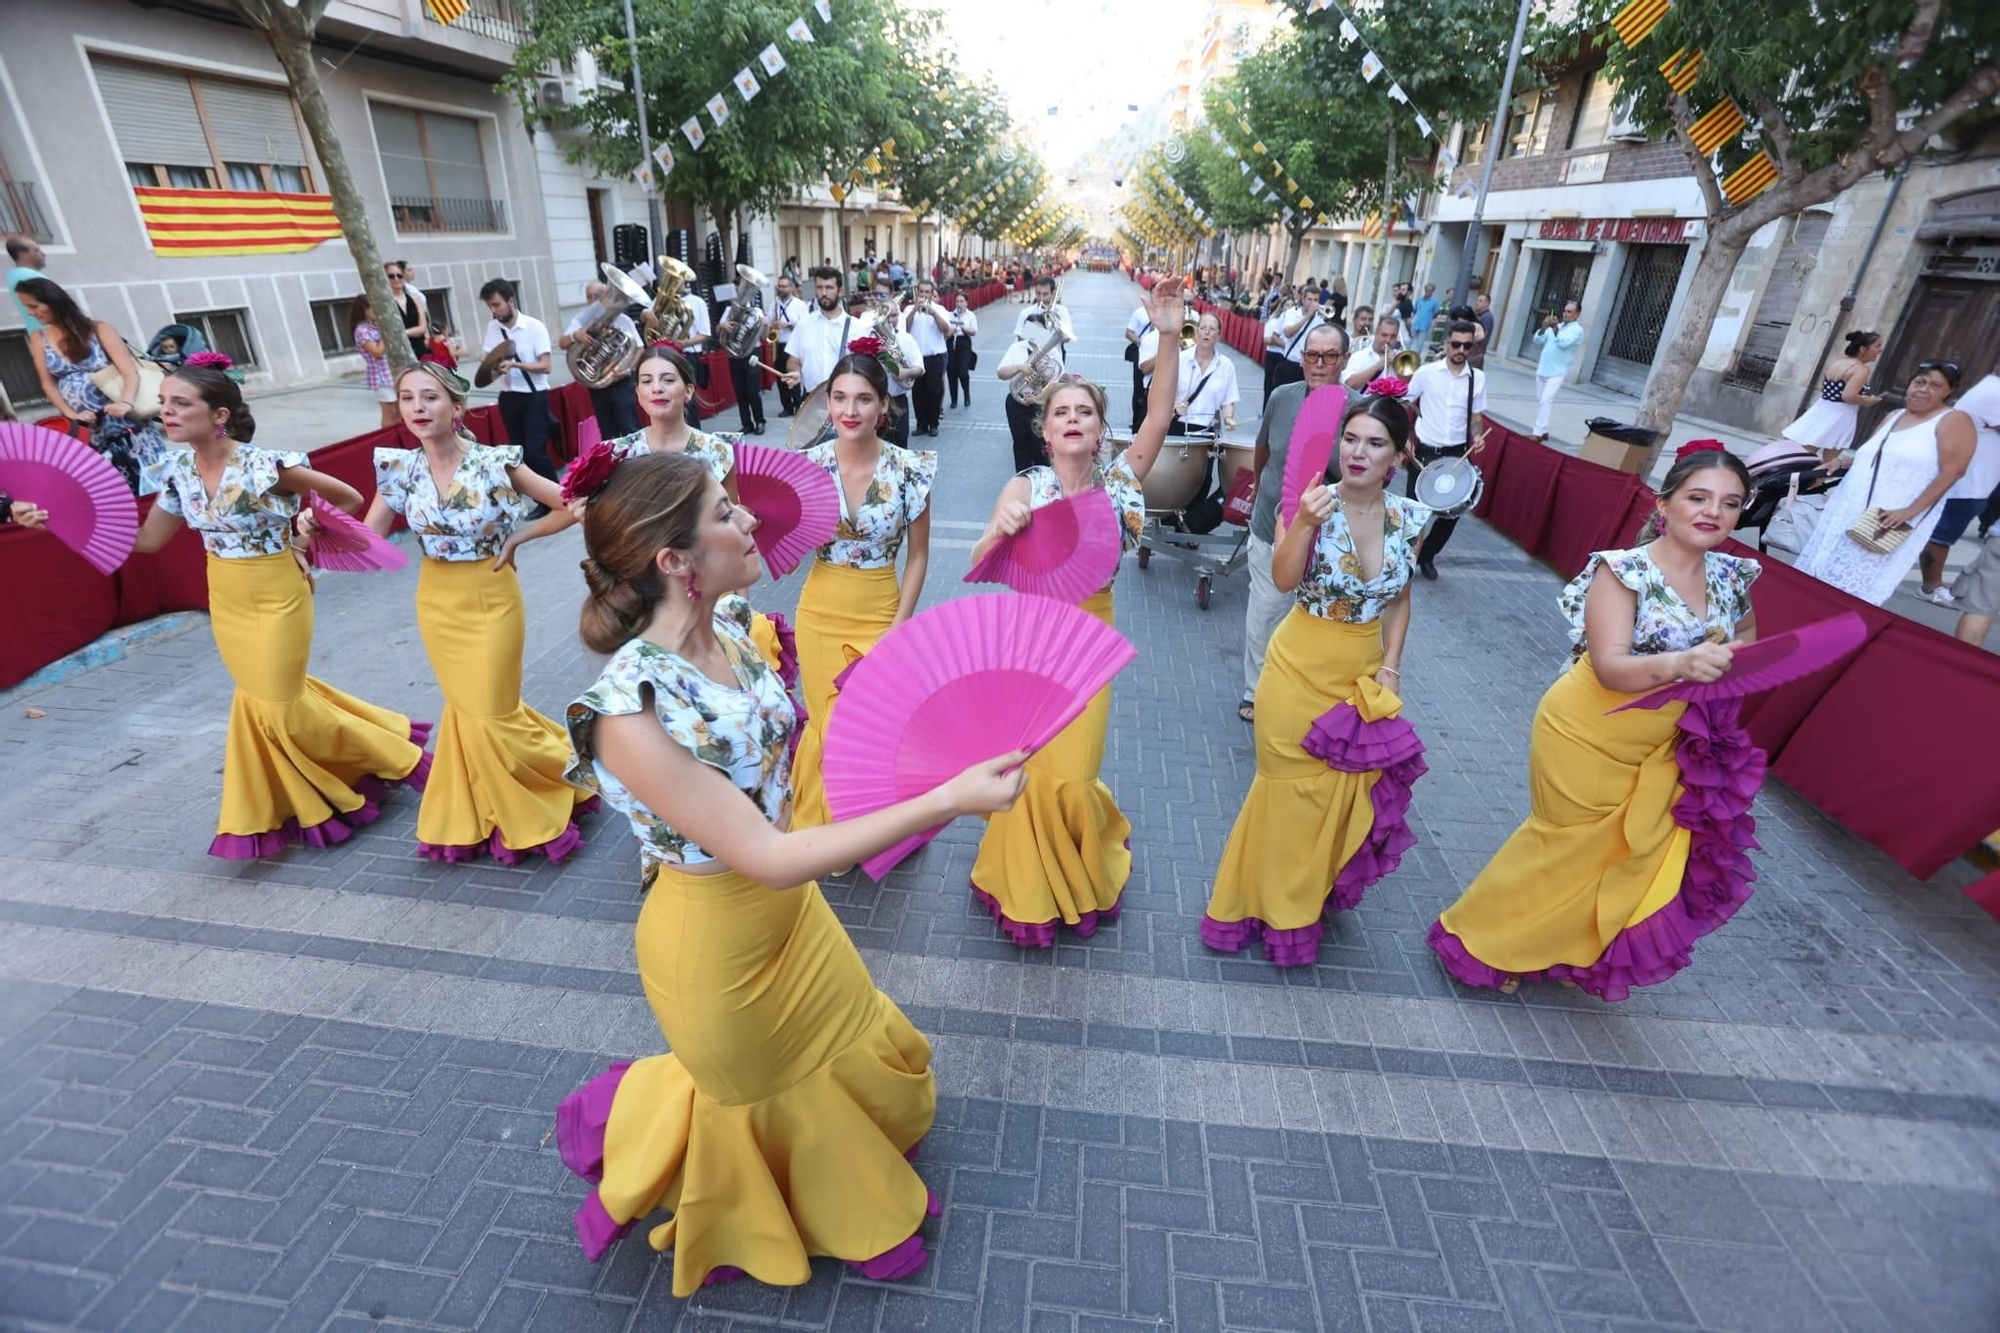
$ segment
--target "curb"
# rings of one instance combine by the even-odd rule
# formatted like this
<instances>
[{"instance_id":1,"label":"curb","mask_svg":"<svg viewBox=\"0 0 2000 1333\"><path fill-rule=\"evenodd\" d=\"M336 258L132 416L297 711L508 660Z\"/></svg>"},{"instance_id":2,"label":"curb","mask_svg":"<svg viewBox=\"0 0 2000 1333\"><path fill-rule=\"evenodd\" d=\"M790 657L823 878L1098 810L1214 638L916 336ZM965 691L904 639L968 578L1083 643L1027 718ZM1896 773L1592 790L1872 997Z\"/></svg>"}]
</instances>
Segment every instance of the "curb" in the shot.
<instances>
[{"instance_id":1,"label":"curb","mask_svg":"<svg viewBox=\"0 0 2000 1333\"><path fill-rule=\"evenodd\" d=\"M200 612L178 612L116 628L89 644L46 665L12 687L0 691L0 706L58 683L125 659L129 651L149 642L174 637L205 621L206 615Z\"/></svg>"}]
</instances>

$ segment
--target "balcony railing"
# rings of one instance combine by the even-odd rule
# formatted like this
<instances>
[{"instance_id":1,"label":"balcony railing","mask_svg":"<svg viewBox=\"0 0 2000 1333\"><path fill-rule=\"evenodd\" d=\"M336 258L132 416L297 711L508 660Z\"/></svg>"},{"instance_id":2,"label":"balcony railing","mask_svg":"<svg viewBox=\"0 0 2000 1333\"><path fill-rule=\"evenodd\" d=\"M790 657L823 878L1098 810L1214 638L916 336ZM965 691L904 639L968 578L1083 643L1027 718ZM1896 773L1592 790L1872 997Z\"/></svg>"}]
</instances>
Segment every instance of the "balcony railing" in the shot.
<instances>
[{"instance_id":1,"label":"balcony railing","mask_svg":"<svg viewBox=\"0 0 2000 1333\"><path fill-rule=\"evenodd\" d=\"M39 241L52 241L54 236L37 198L35 182L0 180L0 232L25 234Z\"/></svg>"},{"instance_id":2,"label":"balcony railing","mask_svg":"<svg viewBox=\"0 0 2000 1333\"><path fill-rule=\"evenodd\" d=\"M429 197L391 197L392 214L397 230L402 233L487 233L504 232L507 228L504 202L492 199L444 199Z\"/></svg>"},{"instance_id":3,"label":"balcony railing","mask_svg":"<svg viewBox=\"0 0 2000 1333\"><path fill-rule=\"evenodd\" d=\"M518 46L527 39L527 0L469 0L468 11L452 24L446 25L457 31L468 32ZM440 23L426 5L424 11L427 21L434 25Z\"/></svg>"}]
</instances>

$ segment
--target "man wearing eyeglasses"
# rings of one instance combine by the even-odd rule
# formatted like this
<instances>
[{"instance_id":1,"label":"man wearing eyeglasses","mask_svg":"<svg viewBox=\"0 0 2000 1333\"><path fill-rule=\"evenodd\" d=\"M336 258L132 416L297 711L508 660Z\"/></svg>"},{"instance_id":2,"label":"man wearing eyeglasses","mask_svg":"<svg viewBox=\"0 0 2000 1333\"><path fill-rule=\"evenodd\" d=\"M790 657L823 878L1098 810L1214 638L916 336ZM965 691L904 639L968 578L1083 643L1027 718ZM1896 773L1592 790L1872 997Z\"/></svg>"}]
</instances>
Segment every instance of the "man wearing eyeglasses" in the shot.
<instances>
[{"instance_id":1,"label":"man wearing eyeglasses","mask_svg":"<svg viewBox=\"0 0 2000 1333\"><path fill-rule=\"evenodd\" d=\"M1244 680L1238 715L1243 722L1254 722L1254 697L1270 637L1296 600L1293 594L1278 590L1272 578L1277 516L1289 446L1296 421L1306 397L1316 389L1337 384L1350 352L1347 332L1336 323L1320 323L1307 334L1301 355L1304 380L1276 387L1265 404L1251 461L1257 484L1249 526L1246 558L1250 581L1245 623Z\"/></svg>"},{"instance_id":2,"label":"man wearing eyeglasses","mask_svg":"<svg viewBox=\"0 0 2000 1333\"><path fill-rule=\"evenodd\" d=\"M1484 447L1485 374L1469 365L1478 330L1471 320L1455 320L1448 328L1443 359L1423 364L1410 379L1406 400L1415 407L1416 459L1406 463L1406 494L1414 499L1416 479L1422 467L1442 457L1478 454ZM1455 528L1456 517L1436 517L1420 548L1419 571L1427 580L1438 578L1434 563Z\"/></svg>"}]
</instances>

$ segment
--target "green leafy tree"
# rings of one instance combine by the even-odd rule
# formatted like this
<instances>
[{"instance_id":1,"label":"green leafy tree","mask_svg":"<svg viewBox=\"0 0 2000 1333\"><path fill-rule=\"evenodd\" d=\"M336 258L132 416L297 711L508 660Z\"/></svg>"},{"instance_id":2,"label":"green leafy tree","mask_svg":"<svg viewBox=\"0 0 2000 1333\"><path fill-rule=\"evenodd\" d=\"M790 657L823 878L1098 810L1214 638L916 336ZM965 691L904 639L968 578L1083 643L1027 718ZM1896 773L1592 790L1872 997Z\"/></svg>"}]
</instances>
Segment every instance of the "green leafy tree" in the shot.
<instances>
[{"instance_id":1,"label":"green leafy tree","mask_svg":"<svg viewBox=\"0 0 2000 1333\"><path fill-rule=\"evenodd\" d=\"M927 41L934 20L924 11L902 9L892 0L840 0L831 25L813 24L814 42L794 43L780 35L801 10L796 0L634 0L646 110L655 142L671 142L677 167L659 188L694 204L724 238L733 238L738 221L750 213L771 211L803 186L859 169L870 148L910 128L906 108L915 92L907 52ZM530 36L516 51L514 69L505 81L530 119L546 118L553 128L584 131L563 144L566 155L606 176L633 176L643 165L622 0L539 0L529 12ZM546 65L565 62L577 51L590 51L602 71L618 71L618 89L597 91L576 107L542 109L536 97ZM784 72L767 78L757 60L759 51L776 40L789 65ZM734 75L748 66L765 87L747 106L733 88ZM717 128L702 106L719 90L730 106L728 123ZM678 127L693 114L708 134L700 150L693 149Z\"/></svg>"},{"instance_id":2,"label":"green leafy tree","mask_svg":"<svg viewBox=\"0 0 2000 1333\"><path fill-rule=\"evenodd\" d=\"M1707 237L1683 301L1679 321L1661 350L1638 414L1643 425L1663 432L1671 427L1737 264L1758 229L1834 197L1873 174L1894 170L1927 153L1951 152L1994 127L2000 80L2000 5L1944 5L1941 0L1878 0L1834 12L1802 0L1676 0L1661 22L1634 50L1609 37L1607 69L1626 94L1636 94L1635 119L1679 145L1707 206ZM1730 95L1753 124L1713 159L1697 150L1688 132L1696 117ZM1762 147L1778 168L1778 182L1738 206L1723 196L1721 178ZM1679 48L1705 53L1698 81L1686 96L1673 94L1659 71L1660 62ZM1593 0L1584 17L1594 25L1617 13L1614 0Z\"/></svg>"},{"instance_id":3,"label":"green leafy tree","mask_svg":"<svg viewBox=\"0 0 2000 1333\"><path fill-rule=\"evenodd\" d=\"M917 73L918 95L909 109L913 130L913 150L905 152L900 177L905 202L920 214L918 268L925 268L921 242L921 217L933 217L934 235L940 243L933 248L933 259L941 250L941 220L959 184L994 152L1009 128L1008 119L991 85L966 83L957 77L949 61L938 55L924 62Z\"/></svg>"}]
</instances>

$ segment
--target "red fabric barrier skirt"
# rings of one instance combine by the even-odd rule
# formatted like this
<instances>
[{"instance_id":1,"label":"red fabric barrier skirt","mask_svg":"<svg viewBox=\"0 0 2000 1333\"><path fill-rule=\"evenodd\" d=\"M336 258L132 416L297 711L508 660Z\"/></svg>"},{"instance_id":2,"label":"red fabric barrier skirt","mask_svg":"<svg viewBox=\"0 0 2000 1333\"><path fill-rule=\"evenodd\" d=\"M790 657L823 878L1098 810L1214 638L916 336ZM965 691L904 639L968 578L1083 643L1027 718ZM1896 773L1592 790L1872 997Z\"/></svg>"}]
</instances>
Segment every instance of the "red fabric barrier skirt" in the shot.
<instances>
[{"instance_id":1,"label":"red fabric barrier skirt","mask_svg":"<svg viewBox=\"0 0 2000 1333\"><path fill-rule=\"evenodd\" d=\"M1566 581L1580 573L1592 551L1630 547L1633 533L1622 527L1634 491L1644 487L1636 476L1573 457L1563 457L1549 516L1543 556Z\"/></svg>"},{"instance_id":2,"label":"red fabric barrier skirt","mask_svg":"<svg viewBox=\"0 0 2000 1333\"><path fill-rule=\"evenodd\" d=\"M1992 720L2000 716L2000 664L1992 655L1911 622L1892 617L1880 634L1853 659L1799 725L1774 766L1773 773L1845 827L1872 843L1919 877L1929 877L2000 827L2000 748L1994 747Z\"/></svg>"},{"instance_id":3,"label":"red fabric barrier skirt","mask_svg":"<svg viewBox=\"0 0 2000 1333\"><path fill-rule=\"evenodd\" d=\"M1496 423L1489 423L1484 436L1485 446L1474 461L1481 471L1483 484L1480 500L1472 511L1472 516L1481 519L1489 518L1493 504L1498 494L1498 481L1515 440L1524 438Z\"/></svg>"},{"instance_id":4,"label":"red fabric barrier skirt","mask_svg":"<svg viewBox=\"0 0 2000 1333\"><path fill-rule=\"evenodd\" d=\"M1555 491L1565 456L1526 437L1509 439L1507 464L1487 490L1491 498L1488 520L1530 554L1543 557Z\"/></svg>"},{"instance_id":5,"label":"red fabric barrier skirt","mask_svg":"<svg viewBox=\"0 0 2000 1333\"><path fill-rule=\"evenodd\" d=\"M207 609L206 561L203 547L191 534L183 533L159 552L134 556L111 575L116 601L116 624L123 625L178 611ZM156 502L154 496L138 500L142 524Z\"/></svg>"},{"instance_id":6,"label":"red fabric barrier skirt","mask_svg":"<svg viewBox=\"0 0 2000 1333\"><path fill-rule=\"evenodd\" d=\"M0 688L14 685L48 663L84 647L117 624L117 598L114 582L46 533L8 526L0 528L0 618L7 628L0 635Z\"/></svg>"},{"instance_id":7,"label":"red fabric barrier skirt","mask_svg":"<svg viewBox=\"0 0 2000 1333\"><path fill-rule=\"evenodd\" d=\"M707 368L707 386L696 391L696 404L704 419L712 417L735 405L737 400L730 374L729 360L725 352L717 350L703 354L700 359Z\"/></svg>"}]
</instances>

